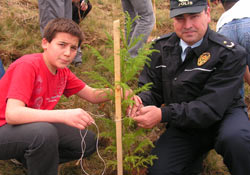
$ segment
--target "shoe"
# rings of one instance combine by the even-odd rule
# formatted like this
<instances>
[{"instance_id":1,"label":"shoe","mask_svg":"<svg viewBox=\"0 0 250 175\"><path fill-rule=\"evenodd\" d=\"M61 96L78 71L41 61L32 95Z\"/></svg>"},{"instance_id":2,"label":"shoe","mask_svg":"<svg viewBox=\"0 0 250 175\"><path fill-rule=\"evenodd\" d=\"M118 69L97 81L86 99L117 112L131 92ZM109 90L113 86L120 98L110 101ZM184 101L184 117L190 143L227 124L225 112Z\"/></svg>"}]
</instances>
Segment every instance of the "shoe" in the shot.
<instances>
[{"instance_id":1,"label":"shoe","mask_svg":"<svg viewBox=\"0 0 250 175\"><path fill-rule=\"evenodd\" d=\"M80 46L77 51L77 53L72 63L76 66L74 67L80 67L82 64L82 54Z\"/></svg>"},{"instance_id":2,"label":"shoe","mask_svg":"<svg viewBox=\"0 0 250 175\"><path fill-rule=\"evenodd\" d=\"M22 163L15 159L10 159L10 161L16 165L21 166L22 164Z\"/></svg>"},{"instance_id":3,"label":"shoe","mask_svg":"<svg viewBox=\"0 0 250 175\"><path fill-rule=\"evenodd\" d=\"M75 65L75 67L81 67L82 65L82 63L81 62L77 62L73 65Z\"/></svg>"}]
</instances>

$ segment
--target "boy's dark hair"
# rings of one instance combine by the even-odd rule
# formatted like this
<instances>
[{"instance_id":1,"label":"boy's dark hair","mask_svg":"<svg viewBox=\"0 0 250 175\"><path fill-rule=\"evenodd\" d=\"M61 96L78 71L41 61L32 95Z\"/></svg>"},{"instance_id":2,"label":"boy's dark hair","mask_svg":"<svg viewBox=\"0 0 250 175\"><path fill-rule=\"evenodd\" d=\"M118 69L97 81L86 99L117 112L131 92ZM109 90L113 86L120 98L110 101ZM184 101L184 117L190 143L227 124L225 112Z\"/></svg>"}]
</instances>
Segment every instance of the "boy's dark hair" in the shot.
<instances>
[{"instance_id":1,"label":"boy's dark hair","mask_svg":"<svg viewBox=\"0 0 250 175\"><path fill-rule=\"evenodd\" d=\"M78 38L79 39L78 46L78 48L81 44L83 40L83 34L78 24L77 24L73 21L69 19L63 18L58 18L51 20L46 26L44 30L43 38L44 38L49 42L51 42L55 37L57 33L61 32L70 34Z\"/></svg>"}]
</instances>

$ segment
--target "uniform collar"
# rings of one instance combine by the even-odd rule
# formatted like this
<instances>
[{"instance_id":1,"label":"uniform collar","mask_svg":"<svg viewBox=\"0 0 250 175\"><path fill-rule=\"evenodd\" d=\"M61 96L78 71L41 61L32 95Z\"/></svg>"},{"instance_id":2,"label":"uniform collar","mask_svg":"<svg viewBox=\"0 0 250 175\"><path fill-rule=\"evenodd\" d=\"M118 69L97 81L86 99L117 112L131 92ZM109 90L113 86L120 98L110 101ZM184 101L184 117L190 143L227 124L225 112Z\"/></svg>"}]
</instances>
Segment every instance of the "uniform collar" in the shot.
<instances>
[{"instance_id":1,"label":"uniform collar","mask_svg":"<svg viewBox=\"0 0 250 175\"><path fill-rule=\"evenodd\" d=\"M186 42L181 39L180 40L179 44L182 48L183 53L187 47L190 47L189 46ZM196 47L200 46L203 40L203 38L194 44L190 46L192 49Z\"/></svg>"},{"instance_id":2,"label":"uniform collar","mask_svg":"<svg viewBox=\"0 0 250 175\"><path fill-rule=\"evenodd\" d=\"M212 31L209 27L208 28L203 38L203 40L200 45L200 46L197 47L193 49L193 50L197 56L198 56L207 51L208 47L208 38Z\"/></svg>"}]
</instances>

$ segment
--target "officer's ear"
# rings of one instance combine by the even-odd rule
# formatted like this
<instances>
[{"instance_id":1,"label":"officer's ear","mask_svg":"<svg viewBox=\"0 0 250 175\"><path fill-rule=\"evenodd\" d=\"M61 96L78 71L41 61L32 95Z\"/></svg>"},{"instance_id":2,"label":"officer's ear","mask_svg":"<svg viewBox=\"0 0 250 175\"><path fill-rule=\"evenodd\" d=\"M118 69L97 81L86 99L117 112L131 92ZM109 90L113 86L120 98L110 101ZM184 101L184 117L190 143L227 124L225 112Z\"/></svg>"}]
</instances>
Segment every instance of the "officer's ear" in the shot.
<instances>
[{"instance_id":1,"label":"officer's ear","mask_svg":"<svg viewBox=\"0 0 250 175\"><path fill-rule=\"evenodd\" d=\"M206 16L207 14L207 20L209 24L211 21L210 8L210 6L208 4L206 8L205 6L205 10L204 8L205 12Z\"/></svg>"}]
</instances>

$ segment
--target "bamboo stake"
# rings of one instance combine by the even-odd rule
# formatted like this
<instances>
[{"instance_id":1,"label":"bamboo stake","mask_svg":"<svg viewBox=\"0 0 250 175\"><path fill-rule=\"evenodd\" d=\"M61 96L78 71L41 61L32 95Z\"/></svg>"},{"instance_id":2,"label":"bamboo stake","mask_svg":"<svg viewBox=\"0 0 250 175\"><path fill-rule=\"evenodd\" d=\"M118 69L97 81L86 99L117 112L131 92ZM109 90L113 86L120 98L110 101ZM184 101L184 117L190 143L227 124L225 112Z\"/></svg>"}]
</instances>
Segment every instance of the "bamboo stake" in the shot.
<instances>
[{"instance_id":1,"label":"bamboo stake","mask_svg":"<svg viewBox=\"0 0 250 175\"><path fill-rule=\"evenodd\" d=\"M117 155L117 171L118 175L123 175L123 167L122 148L122 122L121 118L122 114L121 109L121 89L119 84L116 83L121 81L120 80L121 75L120 70L120 26L120 22L121 21L117 20L113 22L114 40L114 60L115 80L115 84L116 82L115 89L115 111L116 131L116 135Z\"/></svg>"}]
</instances>

